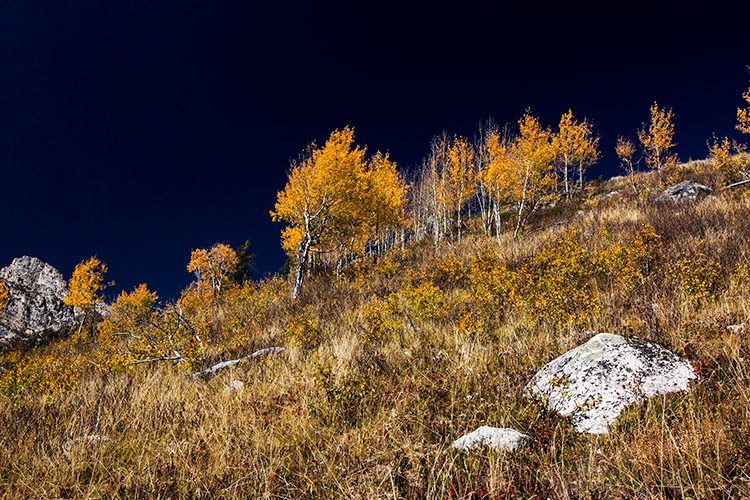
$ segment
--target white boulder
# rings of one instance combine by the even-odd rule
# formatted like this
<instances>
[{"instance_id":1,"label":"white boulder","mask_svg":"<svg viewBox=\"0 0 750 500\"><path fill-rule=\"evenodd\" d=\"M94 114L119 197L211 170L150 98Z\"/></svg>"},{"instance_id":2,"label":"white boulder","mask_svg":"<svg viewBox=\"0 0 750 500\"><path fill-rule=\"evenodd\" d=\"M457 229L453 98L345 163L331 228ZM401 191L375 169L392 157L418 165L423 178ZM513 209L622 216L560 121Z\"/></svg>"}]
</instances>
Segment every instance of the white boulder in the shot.
<instances>
[{"instance_id":1,"label":"white boulder","mask_svg":"<svg viewBox=\"0 0 750 500\"><path fill-rule=\"evenodd\" d=\"M688 390L690 381L697 377L690 362L662 347L639 340L627 340L620 336L608 333L600 333L582 345L566 353L544 366L528 384L527 389L531 396L544 402L546 406L564 416L571 417L575 429L582 433L602 434L608 432L609 426L627 406L644 401L658 395Z\"/></svg>"},{"instance_id":2,"label":"white boulder","mask_svg":"<svg viewBox=\"0 0 750 500\"><path fill-rule=\"evenodd\" d=\"M514 451L525 448L530 445L532 441L531 437L516 430L511 428L499 428L487 426L481 426L474 431L464 435L453 443L453 448L465 452L474 450L480 447L487 446L494 449L498 449L510 451Z\"/></svg>"}]
</instances>

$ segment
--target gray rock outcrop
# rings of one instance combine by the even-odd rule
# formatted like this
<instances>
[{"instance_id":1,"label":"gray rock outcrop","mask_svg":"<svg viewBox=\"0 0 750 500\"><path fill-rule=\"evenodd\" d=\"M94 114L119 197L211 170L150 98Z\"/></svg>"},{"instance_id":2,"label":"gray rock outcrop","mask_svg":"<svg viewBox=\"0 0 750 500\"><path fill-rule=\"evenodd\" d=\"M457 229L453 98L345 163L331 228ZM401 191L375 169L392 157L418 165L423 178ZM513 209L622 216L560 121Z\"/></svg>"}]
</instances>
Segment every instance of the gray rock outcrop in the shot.
<instances>
[{"instance_id":1,"label":"gray rock outcrop","mask_svg":"<svg viewBox=\"0 0 750 500\"><path fill-rule=\"evenodd\" d=\"M0 351L17 345L32 346L41 344L50 339L68 334L75 324L74 312L64 304L63 300L67 291L66 283L61 273L52 266L32 257L25 256L16 259L7 267L0 269L0 276L10 293L9 299L0 313Z\"/></svg>"},{"instance_id":2,"label":"gray rock outcrop","mask_svg":"<svg viewBox=\"0 0 750 500\"><path fill-rule=\"evenodd\" d=\"M689 362L663 347L638 340L627 340L620 336L608 333L600 333L584 344L571 350L544 366L528 384L527 389L531 396L544 402L547 407L556 411L562 416L571 417L575 429L582 433L602 434L608 432L609 426L627 406L641 402L658 395L688 390L690 381L697 378L693 368Z\"/></svg>"},{"instance_id":3,"label":"gray rock outcrop","mask_svg":"<svg viewBox=\"0 0 750 500\"><path fill-rule=\"evenodd\" d=\"M709 187L692 180L686 180L668 188L659 196L658 201L663 202L679 203L686 202L693 202L700 198L710 195L712 191Z\"/></svg>"}]
</instances>

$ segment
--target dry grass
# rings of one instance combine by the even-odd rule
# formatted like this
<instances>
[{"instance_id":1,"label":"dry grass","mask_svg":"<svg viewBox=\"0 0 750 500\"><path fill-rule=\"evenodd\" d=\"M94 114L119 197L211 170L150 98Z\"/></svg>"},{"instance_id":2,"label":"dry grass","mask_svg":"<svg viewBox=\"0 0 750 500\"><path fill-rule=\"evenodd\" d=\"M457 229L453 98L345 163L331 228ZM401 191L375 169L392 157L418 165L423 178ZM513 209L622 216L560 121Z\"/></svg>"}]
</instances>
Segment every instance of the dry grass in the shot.
<instances>
[{"instance_id":1,"label":"dry grass","mask_svg":"<svg viewBox=\"0 0 750 500\"><path fill-rule=\"evenodd\" d=\"M397 259L395 274L382 263L367 265L339 280L313 278L304 299L319 320L323 343L313 350L289 349L283 355L248 364L203 383L166 364L108 376L92 370L73 388L58 394L29 394L3 398L0 410L0 489L7 498L103 497L144 498L190 497L327 498L445 498L453 491L458 498L625 498L632 497L707 498L750 497L750 279L743 270L750 264L750 199L735 192L685 207L655 206L628 193L626 187L592 206L564 208L539 222L547 229L531 231L518 242L470 237L460 245L415 245ZM559 326L514 310L481 332L467 333L455 328L464 310L472 305L471 290L461 272L478 252L493 251L499 261L521 265L573 226L585 248L606 248L605 233L622 242L647 223L662 237L656 276L625 295L616 284L597 285L601 309L582 324ZM701 376L690 393L658 398L624 413L608 436L580 436L564 421L523 396L524 383L545 363L591 336L589 331L609 331L654 340L693 360ZM484 424L514 427L534 435L536 445L527 452L512 454L487 451L466 455L450 449L453 439ZM707 296L697 300L669 280L667 270L681 257L694 257L700 253L718 263L720 271ZM417 316L401 293L408 283L422 280L433 276L442 292L440 314ZM373 340L364 341L368 326L362 305L374 296L396 303L390 317L398 327ZM254 333L253 346L274 344L297 308L280 298L267 319L269 330ZM435 273L436 261L450 255L460 262L456 277ZM74 446L67 455L62 451L68 440L96 435L108 439ZM246 382L242 391L228 391L225 387L235 378ZM745 322L745 332L726 330L727 325ZM230 353L217 347L216 358Z\"/></svg>"}]
</instances>

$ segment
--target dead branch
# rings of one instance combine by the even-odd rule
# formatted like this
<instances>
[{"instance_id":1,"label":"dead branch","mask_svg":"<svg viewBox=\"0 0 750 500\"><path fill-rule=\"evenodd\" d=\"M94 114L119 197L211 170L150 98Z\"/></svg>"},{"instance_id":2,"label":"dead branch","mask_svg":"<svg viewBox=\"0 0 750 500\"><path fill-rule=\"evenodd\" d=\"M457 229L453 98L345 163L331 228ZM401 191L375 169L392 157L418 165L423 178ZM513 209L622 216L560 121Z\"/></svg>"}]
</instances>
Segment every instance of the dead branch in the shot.
<instances>
[{"instance_id":1,"label":"dead branch","mask_svg":"<svg viewBox=\"0 0 750 500\"><path fill-rule=\"evenodd\" d=\"M274 354L278 354L284 351L284 347L271 347L267 348L261 349L247 356L232 360L229 360L218 363L202 371L194 373L192 376L196 379L200 378L207 380L217 373L219 371L231 367L248 360L259 358L266 355Z\"/></svg>"}]
</instances>

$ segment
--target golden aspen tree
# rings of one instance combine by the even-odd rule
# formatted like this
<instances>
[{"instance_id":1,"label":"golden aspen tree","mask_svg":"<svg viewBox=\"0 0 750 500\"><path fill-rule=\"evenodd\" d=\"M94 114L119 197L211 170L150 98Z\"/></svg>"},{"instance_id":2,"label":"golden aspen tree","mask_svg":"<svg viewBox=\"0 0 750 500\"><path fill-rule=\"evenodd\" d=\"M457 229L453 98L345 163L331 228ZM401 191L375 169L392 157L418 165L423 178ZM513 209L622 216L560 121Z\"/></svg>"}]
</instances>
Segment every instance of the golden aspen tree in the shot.
<instances>
[{"instance_id":1,"label":"golden aspen tree","mask_svg":"<svg viewBox=\"0 0 750 500\"><path fill-rule=\"evenodd\" d=\"M129 365L167 361L176 364L183 364L190 369L195 368L204 358L204 345L201 338L182 313L182 308L174 304L169 304L163 308L157 307L157 294L149 290L145 284L141 284L131 292L122 292L110 308L110 315L99 326L97 332L104 358L98 363L108 371L115 371L123 369Z\"/></svg>"},{"instance_id":2,"label":"golden aspen tree","mask_svg":"<svg viewBox=\"0 0 750 500\"><path fill-rule=\"evenodd\" d=\"M634 191L637 195L637 189L635 185L635 174L637 167L637 163L634 158L636 152L636 148L632 141L622 136L619 136L616 144L615 151L620 161L622 167L630 181Z\"/></svg>"},{"instance_id":3,"label":"golden aspen tree","mask_svg":"<svg viewBox=\"0 0 750 500\"><path fill-rule=\"evenodd\" d=\"M494 204L490 186L486 183L487 169L491 162L491 157L489 143L490 138L494 136L499 138L499 132L496 125L491 120L484 124L480 124L477 136L475 140L475 148L476 152L474 166L474 176L476 180L476 197L481 217L483 230L486 236L490 236L492 229Z\"/></svg>"},{"instance_id":4,"label":"golden aspen tree","mask_svg":"<svg viewBox=\"0 0 750 500\"><path fill-rule=\"evenodd\" d=\"M424 214L426 230L432 233L435 244L445 236L449 234L449 218L451 198L448 186L448 167L449 163L448 154L450 146L450 138L444 133L432 139L430 146L430 151L422 166L421 185L420 191L424 194L420 198L423 204L420 208Z\"/></svg>"},{"instance_id":5,"label":"golden aspen tree","mask_svg":"<svg viewBox=\"0 0 750 500\"><path fill-rule=\"evenodd\" d=\"M145 284L141 284L130 293L123 291L111 306L109 316L97 326L97 334L104 358L100 360L100 366L106 367L107 371L122 369L135 358L129 348L131 340L143 340L143 330L156 323L156 313L154 309L157 299L156 293L149 291ZM124 342L125 350L121 349Z\"/></svg>"},{"instance_id":6,"label":"golden aspen tree","mask_svg":"<svg viewBox=\"0 0 750 500\"><path fill-rule=\"evenodd\" d=\"M87 260L77 264L68 283L68 291L63 301L67 306L79 309L84 313L84 321L88 317L98 303L102 302L103 300L100 294L107 286L104 282L104 277L107 271L107 266L96 257L92 257Z\"/></svg>"},{"instance_id":7,"label":"golden aspen tree","mask_svg":"<svg viewBox=\"0 0 750 500\"><path fill-rule=\"evenodd\" d=\"M490 152L490 163L485 170L484 181L491 189L496 204L514 204L516 212L516 224L513 238L517 238L528 216L536 210L540 203L553 197L557 182L554 172L554 161L557 155L552 132L542 126L537 119L528 112L519 121L519 135L511 142L502 141L498 135L492 135L488 140L488 148Z\"/></svg>"},{"instance_id":8,"label":"golden aspen tree","mask_svg":"<svg viewBox=\"0 0 750 500\"><path fill-rule=\"evenodd\" d=\"M484 141L487 158L487 163L480 174L483 185L487 186L491 200L492 210L495 226L496 238L500 237L502 227L500 213L500 206L513 202L519 179L516 161L514 157L512 145L495 129L489 132Z\"/></svg>"},{"instance_id":9,"label":"golden aspen tree","mask_svg":"<svg viewBox=\"0 0 750 500\"><path fill-rule=\"evenodd\" d=\"M569 109L561 118L558 127L558 131L554 138L554 141L557 153L557 161L562 174L564 194L568 199L570 196L569 173L577 155L581 138L579 128L573 117L572 110Z\"/></svg>"},{"instance_id":10,"label":"golden aspen tree","mask_svg":"<svg viewBox=\"0 0 750 500\"><path fill-rule=\"evenodd\" d=\"M558 132L554 135L553 142L556 153L556 163L563 179L563 188L566 198L570 198L573 182L570 178L570 173L575 165L578 171L578 188L583 188L583 179L586 168L596 163L599 159L598 138L594 136L591 124L585 120L581 122L575 120L571 109L561 116L558 128Z\"/></svg>"},{"instance_id":11,"label":"golden aspen tree","mask_svg":"<svg viewBox=\"0 0 750 500\"><path fill-rule=\"evenodd\" d=\"M396 163L391 160L387 154L378 152L367 162L366 179L367 190L368 208L365 212L369 229L367 237L374 239L378 251L382 251L381 245L388 232L393 232L401 228L405 222L404 218L408 199L409 186L399 172Z\"/></svg>"},{"instance_id":12,"label":"golden aspen tree","mask_svg":"<svg viewBox=\"0 0 750 500\"><path fill-rule=\"evenodd\" d=\"M321 148L312 144L299 160L293 162L285 188L278 194L275 208L270 213L274 221L286 222L289 226L282 233L283 247L288 251L292 250L295 261L294 283L291 297L296 298L300 291L312 251L331 244L337 228L352 226L350 221L359 215L363 193L363 177L366 149L355 146L353 129L347 127L333 132Z\"/></svg>"},{"instance_id":13,"label":"golden aspen tree","mask_svg":"<svg viewBox=\"0 0 750 500\"><path fill-rule=\"evenodd\" d=\"M235 272L238 260L236 251L226 244L216 244L209 249L197 249L192 251L190 260L187 266L187 270L196 276L197 284L200 291L210 290L216 299L223 289L231 280L232 274Z\"/></svg>"},{"instance_id":14,"label":"golden aspen tree","mask_svg":"<svg viewBox=\"0 0 750 500\"><path fill-rule=\"evenodd\" d=\"M555 147L552 140L552 133L541 125L537 119L527 112L519 122L519 134L513 145L513 156L516 160L515 168L518 175L513 194L517 207L517 220L513 238L517 238L525 220L537 207L539 203L550 197L556 185L553 162L556 155Z\"/></svg>"},{"instance_id":15,"label":"golden aspen tree","mask_svg":"<svg viewBox=\"0 0 750 500\"><path fill-rule=\"evenodd\" d=\"M663 178L664 171L676 163L676 156L671 153L671 149L676 145L673 141L674 137L675 127L673 121L673 113L671 109L661 109L658 104L654 103L650 109L650 121L647 127L644 123L638 134L639 139L643 147L645 154L645 160L648 166L657 171L660 178Z\"/></svg>"},{"instance_id":16,"label":"golden aspen tree","mask_svg":"<svg viewBox=\"0 0 750 500\"><path fill-rule=\"evenodd\" d=\"M462 213L467 201L476 193L476 181L474 173L474 162L475 152L472 144L463 137L455 137L451 142L448 149L448 196L450 200L449 211L455 212L458 240L461 241L462 233Z\"/></svg>"},{"instance_id":17,"label":"golden aspen tree","mask_svg":"<svg viewBox=\"0 0 750 500\"><path fill-rule=\"evenodd\" d=\"M100 294L107 286L104 282L104 277L107 271L107 266L95 257L92 257L76 265L68 283L68 290L66 295L63 300L64 304L80 311L82 315L78 330L80 332L88 321L91 321L93 313L97 304L104 302Z\"/></svg>"},{"instance_id":18,"label":"golden aspen tree","mask_svg":"<svg viewBox=\"0 0 750 500\"><path fill-rule=\"evenodd\" d=\"M748 89L742 96L745 101L746 101L747 107L737 109L737 123L736 127L738 131L746 134L750 134L750 89Z\"/></svg>"},{"instance_id":19,"label":"golden aspen tree","mask_svg":"<svg viewBox=\"0 0 750 500\"><path fill-rule=\"evenodd\" d=\"M750 178L750 172L743 171L743 166L747 165L747 159L744 154L746 149L743 145L736 143L725 137L721 139L714 137L712 141L708 143L709 153L709 158L714 169L721 177L723 182L728 183L732 183L741 181Z\"/></svg>"}]
</instances>

